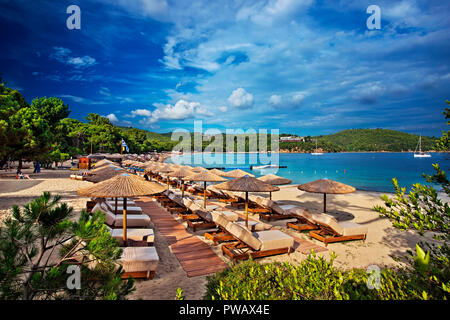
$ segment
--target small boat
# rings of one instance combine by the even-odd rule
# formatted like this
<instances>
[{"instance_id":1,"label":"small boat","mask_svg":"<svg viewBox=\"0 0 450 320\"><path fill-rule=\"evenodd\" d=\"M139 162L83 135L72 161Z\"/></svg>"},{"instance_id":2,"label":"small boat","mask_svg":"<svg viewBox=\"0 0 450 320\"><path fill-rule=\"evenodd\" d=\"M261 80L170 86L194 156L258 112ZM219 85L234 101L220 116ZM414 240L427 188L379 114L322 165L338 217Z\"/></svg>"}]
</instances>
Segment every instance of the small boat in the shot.
<instances>
[{"instance_id":1,"label":"small boat","mask_svg":"<svg viewBox=\"0 0 450 320\"><path fill-rule=\"evenodd\" d=\"M259 166L250 166L251 171L252 170L255 169L259 169L274 168L283 168L283 166L275 165L263 165ZM284 167L286 167L285 165Z\"/></svg>"},{"instance_id":2,"label":"small boat","mask_svg":"<svg viewBox=\"0 0 450 320\"><path fill-rule=\"evenodd\" d=\"M421 147L421 135L419 138L418 144L414 152L414 157L417 158L428 158L432 156L428 153L422 152ZM419 147L419 152L417 152L417 150Z\"/></svg>"},{"instance_id":3,"label":"small boat","mask_svg":"<svg viewBox=\"0 0 450 320\"><path fill-rule=\"evenodd\" d=\"M321 152L317 152L318 147L317 146L317 138L316 140L316 147L315 152L312 152L311 155L323 155L323 153Z\"/></svg>"}]
</instances>

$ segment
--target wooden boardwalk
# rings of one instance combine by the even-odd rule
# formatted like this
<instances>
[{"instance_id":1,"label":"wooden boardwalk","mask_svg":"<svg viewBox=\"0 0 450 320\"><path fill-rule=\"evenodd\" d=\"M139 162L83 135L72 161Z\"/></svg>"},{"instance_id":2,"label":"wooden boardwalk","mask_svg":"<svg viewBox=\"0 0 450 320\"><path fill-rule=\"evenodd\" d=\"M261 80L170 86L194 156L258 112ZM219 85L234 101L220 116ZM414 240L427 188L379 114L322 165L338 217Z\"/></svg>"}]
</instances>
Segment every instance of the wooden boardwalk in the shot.
<instances>
[{"instance_id":1,"label":"wooden boardwalk","mask_svg":"<svg viewBox=\"0 0 450 320\"><path fill-rule=\"evenodd\" d=\"M227 267L224 261L220 259L212 249L205 243L192 234L187 232L184 226L175 219L172 216L149 197L142 197L135 200L136 204L141 207L144 213L149 215L155 226L167 240L172 251L187 274L188 277L192 277L214 273Z\"/></svg>"}]
</instances>

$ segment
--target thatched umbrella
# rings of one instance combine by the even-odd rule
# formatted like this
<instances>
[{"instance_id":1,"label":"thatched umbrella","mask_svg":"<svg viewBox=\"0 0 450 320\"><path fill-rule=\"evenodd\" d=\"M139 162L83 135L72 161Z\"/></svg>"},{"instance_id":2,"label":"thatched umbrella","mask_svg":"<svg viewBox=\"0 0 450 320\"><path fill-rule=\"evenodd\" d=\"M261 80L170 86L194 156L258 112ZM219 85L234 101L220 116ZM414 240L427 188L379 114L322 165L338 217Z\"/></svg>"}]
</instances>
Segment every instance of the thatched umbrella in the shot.
<instances>
[{"instance_id":1,"label":"thatched umbrella","mask_svg":"<svg viewBox=\"0 0 450 320\"><path fill-rule=\"evenodd\" d=\"M190 181L203 181L204 183L204 208L206 208L206 182L219 182L226 181L226 179L212 173L207 170L202 172L196 173L193 174L183 178L183 180Z\"/></svg>"},{"instance_id":2,"label":"thatched umbrella","mask_svg":"<svg viewBox=\"0 0 450 320\"><path fill-rule=\"evenodd\" d=\"M210 172L220 176L226 176L226 172L223 171L218 169L212 169L208 171Z\"/></svg>"},{"instance_id":3,"label":"thatched umbrella","mask_svg":"<svg viewBox=\"0 0 450 320\"><path fill-rule=\"evenodd\" d=\"M159 167L155 169L159 174L169 173L169 172L173 171L170 167L169 165L162 163ZM167 190L170 190L169 177L165 177L167 178Z\"/></svg>"},{"instance_id":4,"label":"thatched umbrella","mask_svg":"<svg viewBox=\"0 0 450 320\"><path fill-rule=\"evenodd\" d=\"M131 175L127 173L123 173L110 179L88 187L80 189L76 192L82 196L107 198L111 197L116 198L116 205L118 197L123 197L123 239L126 244L127 239L126 222L127 198L148 195L156 194L164 191L164 188L158 184L147 181L135 175Z\"/></svg>"},{"instance_id":5,"label":"thatched umbrella","mask_svg":"<svg viewBox=\"0 0 450 320\"><path fill-rule=\"evenodd\" d=\"M281 185L290 184L292 181L289 179L272 174L268 174L261 177L257 178L259 180L272 185ZM272 199L272 192L270 192L270 194L269 198Z\"/></svg>"},{"instance_id":6,"label":"thatched umbrella","mask_svg":"<svg viewBox=\"0 0 450 320\"><path fill-rule=\"evenodd\" d=\"M192 168L191 171L199 173L199 172L203 172L207 170L208 169L206 169L202 167L199 166Z\"/></svg>"},{"instance_id":7,"label":"thatched umbrella","mask_svg":"<svg viewBox=\"0 0 450 320\"><path fill-rule=\"evenodd\" d=\"M246 176L253 177L255 176L251 174L244 171L240 169L234 169L236 170L232 170L224 173L226 174L222 175L229 178L240 178Z\"/></svg>"},{"instance_id":8,"label":"thatched umbrella","mask_svg":"<svg viewBox=\"0 0 450 320\"><path fill-rule=\"evenodd\" d=\"M342 194L351 193L356 190L354 187L343 184L339 182L328 179L320 179L315 181L304 184L298 186L298 189L304 191L314 193L323 193L324 197L323 210L326 214L326 194Z\"/></svg>"},{"instance_id":9,"label":"thatched umbrella","mask_svg":"<svg viewBox=\"0 0 450 320\"><path fill-rule=\"evenodd\" d=\"M185 180L181 179L186 177L195 174L192 171L184 168L181 168L174 171L169 172L166 176L180 178L181 180L181 183L182 197L184 197L184 181Z\"/></svg>"},{"instance_id":10,"label":"thatched umbrella","mask_svg":"<svg viewBox=\"0 0 450 320\"><path fill-rule=\"evenodd\" d=\"M111 167L107 166L109 167L102 168L102 170L97 171L94 173L86 177L86 181L97 183L111 178L125 172L125 170L121 168L112 166Z\"/></svg>"},{"instance_id":11,"label":"thatched umbrella","mask_svg":"<svg viewBox=\"0 0 450 320\"><path fill-rule=\"evenodd\" d=\"M216 185L216 188L225 190L245 192L245 224L248 229L248 192L269 192L278 191L279 188L270 184L261 181L253 177L247 176L242 177L238 178Z\"/></svg>"}]
</instances>

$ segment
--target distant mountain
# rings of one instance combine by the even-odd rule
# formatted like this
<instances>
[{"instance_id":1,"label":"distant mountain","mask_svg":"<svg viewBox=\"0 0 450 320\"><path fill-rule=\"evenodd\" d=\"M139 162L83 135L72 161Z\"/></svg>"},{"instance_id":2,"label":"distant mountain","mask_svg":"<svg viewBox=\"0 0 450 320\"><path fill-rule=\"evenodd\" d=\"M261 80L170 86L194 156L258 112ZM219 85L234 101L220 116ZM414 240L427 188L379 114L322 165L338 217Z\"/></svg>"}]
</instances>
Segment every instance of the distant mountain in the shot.
<instances>
[{"instance_id":1,"label":"distant mountain","mask_svg":"<svg viewBox=\"0 0 450 320\"><path fill-rule=\"evenodd\" d=\"M342 148L342 151L414 151L417 145L419 139L418 135L411 134L393 130L385 129L346 129L333 134L322 136L318 136L317 139L320 147L321 142L336 145ZM437 138L433 137L422 136L422 151L428 151L433 150L436 144Z\"/></svg>"},{"instance_id":2,"label":"distant mountain","mask_svg":"<svg viewBox=\"0 0 450 320\"><path fill-rule=\"evenodd\" d=\"M410 151L414 151L418 142L419 136L417 135L386 129L346 129L333 134L314 136L306 136L303 142L295 141L279 142L279 149L285 151L310 152L315 151L316 145L316 138L318 149L327 152L353 152L376 151L388 151L393 152ZM162 133L157 133L141 129L138 130L146 133L147 139L152 140L159 141L163 143L170 143L172 132ZM422 150L427 151L434 150L435 145L438 138L432 137L422 136ZM204 139L202 144L203 148L209 145L212 140ZM119 127L126 131L134 129L130 127ZM193 146L194 136L191 132L191 145ZM279 135L282 136L297 136L287 133ZM223 135L223 143L226 141L225 135ZM172 142L173 146L179 142ZM270 136L268 142L270 149ZM246 143L246 149L248 149L248 143ZM226 146L224 144L224 151Z\"/></svg>"}]
</instances>

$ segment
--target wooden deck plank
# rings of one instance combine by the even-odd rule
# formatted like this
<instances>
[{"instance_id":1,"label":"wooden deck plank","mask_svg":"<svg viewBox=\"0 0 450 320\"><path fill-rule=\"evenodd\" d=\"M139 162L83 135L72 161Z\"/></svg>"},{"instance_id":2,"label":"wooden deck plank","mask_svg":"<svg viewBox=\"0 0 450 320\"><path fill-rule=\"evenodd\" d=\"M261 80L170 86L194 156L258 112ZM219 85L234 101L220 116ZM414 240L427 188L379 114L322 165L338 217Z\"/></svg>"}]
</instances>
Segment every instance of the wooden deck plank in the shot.
<instances>
[{"instance_id":1,"label":"wooden deck plank","mask_svg":"<svg viewBox=\"0 0 450 320\"><path fill-rule=\"evenodd\" d=\"M196 237L186 231L185 227L149 197L142 197L135 200L136 204L140 206L145 214L149 216L157 229L167 240L173 253L186 273L188 277L194 277L214 273L227 267L227 266L208 245Z\"/></svg>"}]
</instances>

